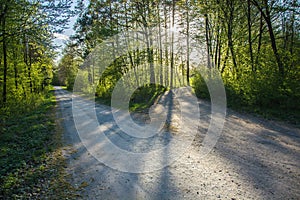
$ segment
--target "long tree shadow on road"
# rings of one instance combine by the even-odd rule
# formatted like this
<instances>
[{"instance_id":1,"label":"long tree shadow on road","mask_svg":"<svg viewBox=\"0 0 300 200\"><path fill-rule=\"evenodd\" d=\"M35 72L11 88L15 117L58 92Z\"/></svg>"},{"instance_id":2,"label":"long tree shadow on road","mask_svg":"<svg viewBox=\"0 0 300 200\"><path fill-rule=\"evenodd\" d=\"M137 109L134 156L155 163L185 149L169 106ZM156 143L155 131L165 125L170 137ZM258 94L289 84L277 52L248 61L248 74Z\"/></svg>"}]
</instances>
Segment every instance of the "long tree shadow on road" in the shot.
<instances>
[{"instance_id":1,"label":"long tree shadow on road","mask_svg":"<svg viewBox=\"0 0 300 200\"><path fill-rule=\"evenodd\" d=\"M282 125L278 123L265 120L250 116L245 116L231 111L228 116L221 136L213 152L225 159L224 163L229 163L232 167L232 171L239 174L241 182L236 184L243 184L242 182L251 184L256 191L263 197L269 199L283 199L285 198L296 199L300 197L299 185L300 179L300 133L299 129ZM198 143L195 144L196 148L199 147Z\"/></svg>"}]
</instances>

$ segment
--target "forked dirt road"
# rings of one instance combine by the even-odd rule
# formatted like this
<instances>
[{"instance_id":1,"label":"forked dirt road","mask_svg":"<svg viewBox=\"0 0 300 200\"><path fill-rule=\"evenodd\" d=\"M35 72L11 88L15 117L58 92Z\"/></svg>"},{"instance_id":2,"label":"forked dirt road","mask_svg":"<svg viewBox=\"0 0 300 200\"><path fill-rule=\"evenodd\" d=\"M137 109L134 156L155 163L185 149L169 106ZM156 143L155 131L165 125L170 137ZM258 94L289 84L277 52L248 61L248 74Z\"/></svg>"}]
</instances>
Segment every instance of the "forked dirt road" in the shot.
<instances>
[{"instance_id":1,"label":"forked dirt road","mask_svg":"<svg viewBox=\"0 0 300 200\"><path fill-rule=\"evenodd\" d=\"M68 163L67 172L71 174L71 183L76 187L83 188L80 193L83 199L211 199L300 199L300 130L287 125L240 114L232 111L227 112L226 121L221 135L212 151L205 158L200 158L199 153L202 139L205 134L209 124L209 113L210 107L207 103L199 101L201 113L201 126L198 126L198 132L190 148L182 157L172 164L162 169L147 173L127 173L112 169L95 159L82 143L75 127L72 112L72 94L56 86L56 97L61 111L58 115L62 118L65 131L64 138L66 144L65 153ZM116 145L125 145L128 150L135 151L140 148L147 148L145 143L140 144L132 141L118 130L111 131L105 134ZM106 124L114 123L109 106L97 105L95 109L98 119L104 120ZM154 141L149 142L154 145L162 144L167 141L162 136ZM88 105L88 101L82 100ZM101 153L105 155L105 151Z\"/></svg>"}]
</instances>

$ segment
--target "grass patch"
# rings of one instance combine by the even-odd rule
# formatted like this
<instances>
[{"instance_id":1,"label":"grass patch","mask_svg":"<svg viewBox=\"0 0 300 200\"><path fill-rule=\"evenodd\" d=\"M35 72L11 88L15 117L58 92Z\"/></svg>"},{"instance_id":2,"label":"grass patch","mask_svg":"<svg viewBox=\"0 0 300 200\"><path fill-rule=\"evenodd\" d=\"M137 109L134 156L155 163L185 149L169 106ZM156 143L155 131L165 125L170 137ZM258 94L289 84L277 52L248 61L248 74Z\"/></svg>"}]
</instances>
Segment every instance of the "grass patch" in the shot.
<instances>
[{"instance_id":1,"label":"grass patch","mask_svg":"<svg viewBox=\"0 0 300 200\"><path fill-rule=\"evenodd\" d=\"M71 186L66 180L66 175L64 171L65 161L61 151L62 145L61 136L62 132L57 126L55 105L56 103L53 91L52 91L43 96L37 105L27 112L19 113L9 113L1 112L0 131L0 199L43 199L48 198L53 199L72 198L73 190Z\"/></svg>"},{"instance_id":2,"label":"grass patch","mask_svg":"<svg viewBox=\"0 0 300 200\"><path fill-rule=\"evenodd\" d=\"M62 89L67 90L72 92L73 90L72 89L68 89L68 87L66 86L60 86Z\"/></svg>"},{"instance_id":3,"label":"grass patch","mask_svg":"<svg viewBox=\"0 0 300 200\"><path fill-rule=\"evenodd\" d=\"M277 87L273 85L264 85L259 87L256 85L252 86L259 88L256 92L251 86L246 91L242 86L231 83L227 83L225 86L227 101L227 106L232 109L243 113L249 113L269 120L273 120L285 122L290 124L296 127L300 127L300 111L298 101L299 97L299 93L288 92L287 88L286 90L281 90ZM201 74L196 74L195 78L192 81L193 88L197 97L203 99L210 101L210 95L208 89L204 80L200 75Z\"/></svg>"},{"instance_id":4,"label":"grass patch","mask_svg":"<svg viewBox=\"0 0 300 200\"><path fill-rule=\"evenodd\" d=\"M101 104L108 105L106 106L111 106L111 99L109 98L95 97L95 102Z\"/></svg>"},{"instance_id":5,"label":"grass patch","mask_svg":"<svg viewBox=\"0 0 300 200\"><path fill-rule=\"evenodd\" d=\"M264 119L280 121L288 123L298 128L300 128L300 113L299 109L297 109L293 110L289 108L279 107L274 107L272 108L268 107L252 106L233 104L232 103L228 105L230 108L243 112L254 114L264 118Z\"/></svg>"},{"instance_id":6,"label":"grass patch","mask_svg":"<svg viewBox=\"0 0 300 200\"><path fill-rule=\"evenodd\" d=\"M151 84L147 84L149 85L145 85L137 89L133 94L130 100L129 106L129 110L133 112L135 112L149 109L155 102L159 97L162 94L167 90L165 87L159 85Z\"/></svg>"},{"instance_id":7,"label":"grass patch","mask_svg":"<svg viewBox=\"0 0 300 200\"><path fill-rule=\"evenodd\" d=\"M148 111L148 110L155 102L159 97L162 94L167 90L165 87L158 85L153 84L149 84L138 88L132 95L130 99L129 106L129 111L132 112L141 112ZM106 105L111 106L111 96L107 94L107 98L100 97L96 97L96 102L102 104Z\"/></svg>"}]
</instances>

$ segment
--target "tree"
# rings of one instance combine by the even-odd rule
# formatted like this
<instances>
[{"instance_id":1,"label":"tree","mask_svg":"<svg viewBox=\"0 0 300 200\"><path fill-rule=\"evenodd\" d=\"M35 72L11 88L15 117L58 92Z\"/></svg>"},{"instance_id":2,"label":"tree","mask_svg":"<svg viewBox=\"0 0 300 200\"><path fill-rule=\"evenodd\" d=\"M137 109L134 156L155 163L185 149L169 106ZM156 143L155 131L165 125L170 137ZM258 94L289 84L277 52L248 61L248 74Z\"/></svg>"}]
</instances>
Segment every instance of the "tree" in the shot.
<instances>
[{"instance_id":1,"label":"tree","mask_svg":"<svg viewBox=\"0 0 300 200\"><path fill-rule=\"evenodd\" d=\"M135 37L129 39L138 41L146 45L146 49L137 49L130 51L125 55L116 58L105 74L98 87L109 93L118 79L131 69L135 70L135 77L131 80L138 84L145 78L150 82L157 80L171 88L182 85L183 76L189 86L196 79L189 74L195 73L195 67L190 61L192 44L190 39L197 41L206 52L207 59L202 64L219 70L222 76L228 91L232 97L233 101L248 105L270 105L271 101L280 104L278 99L297 90L296 83L299 67L299 22L295 19L299 18L299 3L295 0L271 1L267 0L225 1L216 0L206 1L175 0L153 1L96 1L92 0L86 9L82 9L76 28L77 33L74 38L76 49L83 49L84 53L80 54L83 59L93 50L96 44L116 34L133 30L142 30L142 35L137 33ZM142 77L137 76L137 71L144 71ZM170 29L180 33L175 36ZM118 41L111 44L118 48ZM179 40L186 38L184 43ZM275 91L276 95L269 95Z\"/></svg>"},{"instance_id":2,"label":"tree","mask_svg":"<svg viewBox=\"0 0 300 200\"><path fill-rule=\"evenodd\" d=\"M270 10L274 5L275 1L271 1L270 6L268 0L264 0L261 2L256 1L258 0L251 0L252 2L257 8L261 13L261 14L265 21L267 25L271 43L272 49L278 66L278 70L282 78L283 76L284 78L284 67L279 54L276 42L275 34L274 33L272 21L271 10Z\"/></svg>"},{"instance_id":3,"label":"tree","mask_svg":"<svg viewBox=\"0 0 300 200\"><path fill-rule=\"evenodd\" d=\"M2 48L1 48L3 56L3 71L1 75L3 75L2 90L2 105L5 105L8 99L8 91L14 91L9 89L11 86L11 78L14 78L14 82L15 90L19 90L18 83L18 79L22 80L20 76L25 76L25 71L27 77L22 79L28 80L29 85L21 84L25 95L27 88L33 93L35 81L33 74L38 75L34 69L39 70L42 65L49 65L49 59L53 59L53 51L52 40L54 32L61 32L64 28L69 18L73 13L70 9L71 2L59 0L52 1L48 0L38 1L30 1L22 0L18 1L14 0L1 0L0 12L1 20L0 40ZM14 67L14 76L11 76L9 69L10 67ZM27 69L18 70L18 66L23 66L25 63Z\"/></svg>"}]
</instances>

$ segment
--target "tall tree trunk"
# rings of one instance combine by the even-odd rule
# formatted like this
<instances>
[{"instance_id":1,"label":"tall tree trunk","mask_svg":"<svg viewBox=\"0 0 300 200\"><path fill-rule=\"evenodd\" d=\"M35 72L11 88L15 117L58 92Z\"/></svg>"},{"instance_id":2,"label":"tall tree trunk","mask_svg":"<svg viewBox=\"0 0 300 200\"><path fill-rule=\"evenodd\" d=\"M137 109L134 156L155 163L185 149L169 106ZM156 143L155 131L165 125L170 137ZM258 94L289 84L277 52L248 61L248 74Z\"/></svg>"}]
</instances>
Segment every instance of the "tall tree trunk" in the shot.
<instances>
[{"instance_id":1,"label":"tall tree trunk","mask_svg":"<svg viewBox=\"0 0 300 200\"><path fill-rule=\"evenodd\" d=\"M221 62L221 56L222 58L221 54L222 48L221 37L221 35L219 39L218 52L218 59L217 64L218 62L217 66L218 70L220 70Z\"/></svg>"},{"instance_id":2,"label":"tall tree trunk","mask_svg":"<svg viewBox=\"0 0 300 200\"><path fill-rule=\"evenodd\" d=\"M295 26L295 10L292 11L291 22L291 26L290 24L291 30L291 37L290 52L291 56L293 56L294 50L294 45L295 29L294 24ZM295 63L294 58L293 60L292 58L292 62L291 65L293 69L295 65ZM294 0L293 2L293 6L296 7L297 3L297 0Z\"/></svg>"},{"instance_id":3,"label":"tall tree trunk","mask_svg":"<svg viewBox=\"0 0 300 200\"><path fill-rule=\"evenodd\" d=\"M29 46L29 59L28 72L28 76L29 82L30 92L33 93L33 87L31 74L32 62L31 50Z\"/></svg>"},{"instance_id":4,"label":"tall tree trunk","mask_svg":"<svg viewBox=\"0 0 300 200\"><path fill-rule=\"evenodd\" d=\"M206 39L207 53L207 62L208 68L211 68L212 67L211 60L211 53L210 48L211 50L211 45L209 35L209 21L208 16L209 15L205 14L205 35Z\"/></svg>"},{"instance_id":5,"label":"tall tree trunk","mask_svg":"<svg viewBox=\"0 0 300 200\"><path fill-rule=\"evenodd\" d=\"M220 29L218 24L217 27L216 33L217 31L216 39L215 52L214 61L214 65L217 66L218 70L219 69L219 65L218 62L219 58L220 44Z\"/></svg>"},{"instance_id":6,"label":"tall tree trunk","mask_svg":"<svg viewBox=\"0 0 300 200\"><path fill-rule=\"evenodd\" d=\"M153 61L154 63L153 54L153 40L151 30L150 31L148 27L144 27L146 28L145 39L146 39L147 51L147 61L149 65L150 77L150 83L155 83L155 78L154 65Z\"/></svg>"},{"instance_id":7,"label":"tall tree trunk","mask_svg":"<svg viewBox=\"0 0 300 200\"><path fill-rule=\"evenodd\" d=\"M233 36L232 30L233 32L233 24L234 8L233 1L230 0L228 4L230 10L229 15L229 20L227 25L228 29L227 35L228 39L228 46L230 50L231 55L234 68L235 72L235 75L238 79L238 71L236 59L235 52L234 48L232 34Z\"/></svg>"},{"instance_id":8,"label":"tall tree trunk","mask_svg":"<svg viewBox=\"0 0 300 200\"><path fill-rule=\"evenodd\" d=\"M14 69L14 73L15 85L15 89L18 90L18 67L17 69L18 63L17 53L16 51L18 50L13 50L13 58L14 62L13 60Z\"/></svg>"},{"instance_id":9,"label":"tall tree trunk","mask_svg":"<svg viewBox=\"0 0 300 200\"><path fill-rule=\"evenodd\" d=\"M7 5L3 4L4 8L2 18L2 29L3 39L2 43L3 55L3 94L2 92L3 97L2 98L3 104L5 104L7 100L7 70L8 66L7 61L7 46L6 41L7 43L6 32L6 19Z\"/></svg>"},{"instance_id":10,"label":"tall tree trunk","mask_svg":"<svg viewBox=\"0 0 300 200\"><path fill-rule=\"evenodd\" d=\"M164 24L165 34L164 32L165 38L165 43L166 41L164 52L165 50L165 69L166 67L165 72L165 85L168 86L169 84L169 60L168 39L169 39L168 36L168 25L167 21L168 19L167 4L165 0L164 2Z\"/></svg>"},{"instance_id":11,"label":"tall tree trunk","mask_svg":"<svg viewBox=\"0 0 300 200\"><path fill-rule=\"evenodd\" d=\"M278 66L278 70L282 78L283 76L284 78L284 68L278 51L276 43L276 39L274 33L272 24L271 19L271 17L268 9L267 8L266 15L266 19L265 19L267 24L270 37L272 49L275 56L276 61Z\"/></svg>"},{"instance_id":12,"label":"tall tree trunk","mask_svg":"<svg viewBox=\"0 0 300 200\"><path fill-rule=\"evenodd\" d=\"M261 47L262 42L263 26L263 17L261 13L260 20L260 24L259 33L259 37L257 51L256 59L255 64L258 66L259 59Z\"/></svg>"},{"instance_id":13,"label":"tall tree trunk","mask_svg":"<svg viewBox=\"0 0 300 200\"><path fill-rule=\"evenodd\" d=\"M190 35L189 31L190 27L189 12L189 0L186 0L186 25L187 23L186 31L187 35L186 36L186 43L187 47L186 58L186 71L187 69L186 75L187 85L190 86L190 79L189 81L190 73L190 44L189 39Z\"/></svg>"},{"instance_id":14,"label":"tall tree trunk","mask_svg":"<svg viewBox=\"0 0 300 200\"><path fill-rule=\"evenodd\" d=\"M172 25L173 31L171 33L171 61L170 78L170 88L173 88L173 84L174 68L174 33L175 29L174 31L175 25L175 0L172 0Z\"/></svg>"},{"instance_id":15,"label":"tall tree trunk","mask_svg":"<svg viewBox=\"0 0 300 200\"><path fill-rule=\"evenodd\" d=\"M24 61L27 67L27 72L29 83L30 91L32 94L32 88L31 71L32 63L31 52L31 48L30 48L28 39L26 35L24 33L24 41L25 45L24 50Z\"/></svg>"},{"instance_id":16,"label":"tall tree trunk","mask_svg":"<svg viewBox=\"0 0 300 200\"><path fill-rule=\"evenodd\" d=\"M152 32L150 29L149 34L149 43L150 47L149 51L150 49L149 54L150 52L149 56L150 74L150 81L151 83L155 83L155 76L154 63L154 59L153 44Z\"/></svg>"},{"instance_id":17,"label":"tall tree trunk","mask_svg":"<svg viewBox=\"0 0 300 200\"><path fill-rule=\"evenodd\" d=\"M222 33L223 31L222 26L219 25L220 23L221 25L220 17L218 16L218 27L217 38L216 53L216 65L218 70L220 70L221 64L221 58L222 56L221 57L222 52L221 54L222 48Z\"/></svg>"},{"instance_id":18,"label":"tall tree trunk","mask_svg":"<svg viewBox=\"0 0 300 200\"><path fill-rule=\"evenodd\" d=\"M113 12L112 3L114 3L110 0L109 1L109 25L111 33L115 32L114 31L114 26L113 28L114 23L113 16ZM113 58L115 61L116 57L116 53L115 42L113 41L111 42L113 49L112 47Z\"/></svg>"},{"instance_id":19,"label":"tall tree trunk","mask_svg":"<svg viewBox=\"0 0 300 200\"><path fill-rule=\"evenodd\" d=\"M262 8L260 4L255 0L251 0L252 2L258 9L261 13L267 25L271 43L272 48L277 64L279 73L281 77L280 78L280 79L284 77L284 68L277 48L276 41L272 24L270 11L269 9L268 0L264 0L264 8Z\"/></svg>"},{"instance_id":20,"label":"tall tree trunk","mask_svg":"<svg viewBox=\"0 0 300 200\"><path fill-rule=\"evenodd\" d=\"M229 54L229 48L227 48L226 53L223 64L221 71L221 74L223 74L225 70L228 58Z\"/></svg>"},{"instance_id":21,"label":"tall tree trunk","mask_svg":"<svg viewBox=\"0 0 300 200\"><path fill-rule=\"evenodd\" d=\"M157 8L156 6L157 12L158 26L159 30L157 31L159 31L158 35L159 47L159 73L160 73L159 75L160 85L163 85L163 54L162 43L161 20L160 15L160 11L159 9L160 5L161 4L157 3Z\"/></svg>"},{"instance_id":22,"label":"tall tree trunk","mask_svg":"<svg viewBox=\"0 0 300 200\"><path fill-rule=\"evenodd\" d=\"M251 66L253 72L257 71L256 70L254 64L253 52L252 41L252 29L251 25L252 27L251 20L251 4L250 0L247 0L247 18L248 24L247 22L248 28L248 36L249 50Z\"/></svg>"},{"instance_id":23,"label":"tall tree trunk","mask_svg":"<svg viewBox=\"0 0 300 200\"><path fill-rule=\"evenodd\" d=\"M135 69L136 69L135 71L135 75L136 73L136 70L137 70L139 70L140 66L140 61L139 48L137 48L134 52L135 54L134 59L135 57L135 62L136 62L134 70ZM140 86L140 81L142 77L136 75L136 77L137 81L137 85ZM137 33L135 34L136 38L135 38L137 42L139 39L139 34Z\"/></svg>"}]
</instances>

